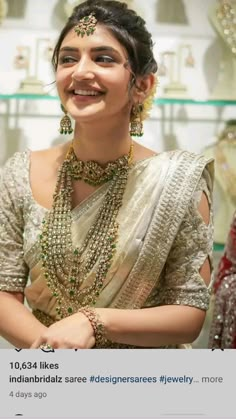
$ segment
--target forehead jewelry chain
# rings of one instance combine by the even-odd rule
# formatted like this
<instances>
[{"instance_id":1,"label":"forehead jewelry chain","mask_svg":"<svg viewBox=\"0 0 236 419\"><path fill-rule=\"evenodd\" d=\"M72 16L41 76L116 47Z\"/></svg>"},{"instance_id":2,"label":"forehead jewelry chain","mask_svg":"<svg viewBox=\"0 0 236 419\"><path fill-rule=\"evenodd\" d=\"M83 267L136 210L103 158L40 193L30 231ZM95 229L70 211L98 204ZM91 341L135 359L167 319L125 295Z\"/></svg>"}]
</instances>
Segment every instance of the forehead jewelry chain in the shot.
<instances>
[{"instance_id":1,"label":"forehead jewelry chain","mask_svg":"<svg viewBox=\"0 0 236 419\"><path fill-rule=\"evenodd\" d=\"M40 237L42 267L47 284L56 300L57 321L58 320L78 311L79 307L95 304L104 284L109 269L116 251L118 236L119 225L117 221L117 216L122 205L124 193L127 185L128 175L133 158L133 144L131 144L129 154L123 156L111 163L112 171L105 175L103 170L100 181L97 177L94 184L94 172L85 171L86 175L81 174L80 163L75 154L73 148L70 148L58 174L52 209L45 217ZM110 181L102 203L93 222L86 235L83 243L78 247L74 247L72 241L72 205L73 181L77 179L82 179L87 183L98 185ZM86 287L86 279L92 271L92 275L88 285ZM98 163L92 162L94 166L100 167ZM78 175L76 171L76 160L78 165ZM92 175L92 183L88 177ZM85 165L90 164L86 161Z\"/></svg>"},{"instance_id":2,"label":"forehead jewelry chain","mask_svg":"<svg viewBox=\"0 0 236 419\"><path fill-rule=\"evenodd\" d=\"M86 16L79 20L78 24L75 26L74 30L77 34L79 36L84 37L85 35L89 36L89 35L93 34L96 28L97 20L93 14L89 14L91 15Z\"/></svg>"}]
</instances>

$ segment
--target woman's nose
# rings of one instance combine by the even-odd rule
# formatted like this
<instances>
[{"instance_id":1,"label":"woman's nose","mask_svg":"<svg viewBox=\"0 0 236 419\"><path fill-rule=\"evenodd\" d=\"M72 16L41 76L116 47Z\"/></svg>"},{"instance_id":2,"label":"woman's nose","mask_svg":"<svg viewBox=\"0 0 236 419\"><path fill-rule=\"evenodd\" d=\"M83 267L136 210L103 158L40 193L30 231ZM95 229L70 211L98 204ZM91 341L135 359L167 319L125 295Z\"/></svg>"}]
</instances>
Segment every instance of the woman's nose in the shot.
<instances>
[{"instance_id":1,"label":"woman's nose","mask_svg":"<svg viewBox=\"0 0 236 419\"><path fill-rule=\"evenodd\" d=\"M94 77L94 68L93 64L94 64L91 60L83 59L84 60L81 59L77 64L73 72L72 78L73 78L76 80L93 79Z\"/></svg>"}]
</instances>

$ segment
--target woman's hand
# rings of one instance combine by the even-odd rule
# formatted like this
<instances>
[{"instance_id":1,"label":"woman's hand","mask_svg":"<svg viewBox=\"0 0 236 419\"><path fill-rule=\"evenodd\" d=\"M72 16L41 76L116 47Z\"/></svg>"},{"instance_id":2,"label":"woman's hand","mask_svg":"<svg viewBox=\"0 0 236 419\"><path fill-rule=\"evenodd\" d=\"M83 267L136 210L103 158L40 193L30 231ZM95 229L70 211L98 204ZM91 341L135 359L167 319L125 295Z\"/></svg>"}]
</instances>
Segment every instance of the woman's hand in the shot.
<instances>
[{"instance_id":1,"label":"woman's hand","mask_svg":"<svg viewBox=\"0 0 236 419\"><path fill-rule=\"evenodd\" d=\"M30 349L35 349L39 348L41 344L46 344L50 345L54 349L88 349L92 348L95 344L95 340L94 333L93 329L89 321L85 315L81 313L77 313L55 323L45 330L35 341L32 345Z\"/></svg>"}]
</instances>

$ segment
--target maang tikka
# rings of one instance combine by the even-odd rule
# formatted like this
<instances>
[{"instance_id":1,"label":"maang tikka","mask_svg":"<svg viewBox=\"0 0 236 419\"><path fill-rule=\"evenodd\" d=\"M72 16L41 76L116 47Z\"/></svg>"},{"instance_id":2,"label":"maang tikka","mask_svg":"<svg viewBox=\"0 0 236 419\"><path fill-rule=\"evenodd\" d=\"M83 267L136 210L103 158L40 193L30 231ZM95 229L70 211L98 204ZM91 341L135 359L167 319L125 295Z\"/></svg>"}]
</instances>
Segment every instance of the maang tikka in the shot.
<instances>
[{"instance_id":1,"label":"maang tikka","mask_svg":"<svg viewBox=\"0 0 236 419\"><path fill-rule=\"evenodd\" d=\"M60 130L59 128L60 134L71 134L73 131L72 124L70 119L68 115L67 116L67 112L63 105L61 103L61 107L62 111L66 114L61 118L60 125Z\"/></svg>"},{"instance_id":2,"label":"maang tikka","mask_svg":"<svg viewBox=\"0 0 236 419\"><path fill-rule=\"evenodd\" d=\"M84 35L90 36L89 35L93 34L96 28L97 20L93 14L92 12L90 15L86 16L79 20L78 24L75 26L74 30L77 34L79 36L84 37Z\"/></svg>"},{"instance_id":3,"label":"maang tikka","mask_svg":"<svg viewBox=\"0 0 236 419\"><path fill-rule=\"evenodd\" d=\"M143 136L143 128L142 117L143 105L141 104L134 104L131 111L130 122L130 135L133 136L139 137Z\"/></svg>"}]
</instances>

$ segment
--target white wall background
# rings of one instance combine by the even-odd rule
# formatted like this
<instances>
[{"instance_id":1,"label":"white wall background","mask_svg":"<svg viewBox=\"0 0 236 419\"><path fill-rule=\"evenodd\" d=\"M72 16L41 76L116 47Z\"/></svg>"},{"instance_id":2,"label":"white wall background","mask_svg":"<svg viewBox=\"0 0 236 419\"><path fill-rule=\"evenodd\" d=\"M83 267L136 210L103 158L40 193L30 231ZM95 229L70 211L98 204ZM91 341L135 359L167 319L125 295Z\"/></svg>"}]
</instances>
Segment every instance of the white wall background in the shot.
<instances>
[{"instance_id":1,"label":"white wall background","mask_svg":"<svg viewBox=\"0 0 236 419\"><path fill-rule=\"evenodd\" d=\"M141 11L154 38L156 59L160 62L161 53L166 50L177 50L180 44L191 44L195 62L195 68L183 68L182 80L188 87L190 97L203 100L209 97L216 78L217 60L219 56L219 47L215 34L208 21L207 15L210 7L217 0L184 0L188 24L184 25L175 24L167 25L155 22L158 0L146 0L145 7L143 0L133 0L136 7ZM183 106L177 105L171 108L167 106L163 107L156 106L153 110L150 120L145 122L145 135L141 142L157 151L173 147L179 147L198 152L211 142L217 133L223 127L224 121L234 116L234 108L230 107L223 108L208 106ZM31 63L30 74L34 73L35 65L36 39L48 39L55 41L65 19L63 8L65 1L61 0L43 0L39 2L28 0L26 4L25 15L22 19L5 19L0 28L0 93L8 94L16 92L21 80L25 77L25 71L13 69L13 64L17 46L26 45L31 48ZM6 101L0 100L0 165L16 150L21 150L27 147L34 149L44 148L57 141L63 141L58 135L60 109L58 101ZM49 64L42 55L47 42L41 41L39 48L38 78L43 81L45 85L53 81L53 73ZM168 77L162 77L160 81L157 96L162 96L163 87L168 81ZM57 94L53 86L51 94Z\"/></svg>"},{"instance_id":2,"label":"white wall background","mask_svg":"<svg viewBox=\"0 0 236 419\"><path fill-rule=\"evenodd\" d=\"M195 62L195 68L183 68L182 81L188 85L190 97L203 100L209 97L216 79L220 51L217 37L210 25L207 17L209 8L218 0L184 0L188 25L173 24L167 25L155 21L158 0L135 0L135 4L147 21L147 25L154 37L156 58L160 62L161 52L168 50L176 50L180 44L191 44ZM200 152L204 147L213 142L216 135L223 127L226 120L233 117L235 112L233 107L228 107L167 105L154 107L150 119L145 122L145 134L142 143L157 151L172 148L184 148L191 151ZM36 39L48 39L55 41L60 29L63 25L66 18L63 8L65 0L26 0L25 14L22 18L14 19L6 18L0 27L0 94L10 94L16 92L21 80L25 77L25 71L13 69L13 64L17 46L26 45L31 48L31 61L30 74L34 73L36 58ZM60 114L59 102L55 100L26 101L6 100L0 99L0 166L17 150L23 150L27 147L34 150L44 148L64 139L58 133ZM39 51L38 78L47 84L53 81L53 75L50 65L42 55L47 41L41 41ZM169 79L165 77L160 79L157 96L162 97L163 87ZM53 89L50 94L55 95L57 91Z\"/></svg>"}]
</instances>

